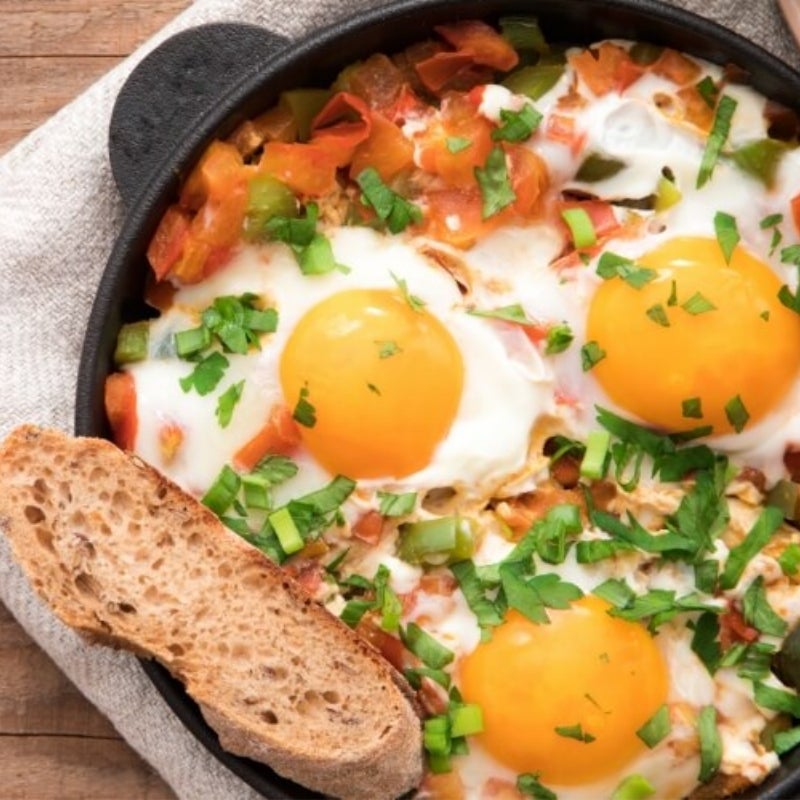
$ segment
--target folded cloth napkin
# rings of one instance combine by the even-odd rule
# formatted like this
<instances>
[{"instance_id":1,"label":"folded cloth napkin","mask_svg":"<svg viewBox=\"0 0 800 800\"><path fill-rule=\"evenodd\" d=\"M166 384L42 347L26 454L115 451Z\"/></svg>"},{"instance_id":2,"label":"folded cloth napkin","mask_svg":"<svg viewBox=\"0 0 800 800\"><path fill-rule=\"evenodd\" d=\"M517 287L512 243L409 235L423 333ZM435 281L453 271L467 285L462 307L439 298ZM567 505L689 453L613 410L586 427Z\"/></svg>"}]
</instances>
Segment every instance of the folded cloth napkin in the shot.
<instances>
[{"instance_id":1,"label":"folded cloth napkin","mask_svg":"<svg viewBox=\"0 0 800 800\"><path fill-rule=\"evenodd\" d=\"M209 21L234 20L255 23L292 38L378 3L374 0L199 0L154 38L0 160L0 358L4 379L0 392L0 436L25 421L71 430L76 374L84 329L92 298L121 221L122 208L112 180L106 150L108 122L114 99L127 75L141 58L162 40L184 28ZM0 599L86 696L107 715L124 738L157 769L179 796L195 800L246 799L258 796L211 757L177 721L131 655L88 646L56 620L35 597L9 555L5 540L0 537ZM765 0L671 0L676 4L728 25L798 67L798 53L773 3Z\"/></svg>"}]
</instances>

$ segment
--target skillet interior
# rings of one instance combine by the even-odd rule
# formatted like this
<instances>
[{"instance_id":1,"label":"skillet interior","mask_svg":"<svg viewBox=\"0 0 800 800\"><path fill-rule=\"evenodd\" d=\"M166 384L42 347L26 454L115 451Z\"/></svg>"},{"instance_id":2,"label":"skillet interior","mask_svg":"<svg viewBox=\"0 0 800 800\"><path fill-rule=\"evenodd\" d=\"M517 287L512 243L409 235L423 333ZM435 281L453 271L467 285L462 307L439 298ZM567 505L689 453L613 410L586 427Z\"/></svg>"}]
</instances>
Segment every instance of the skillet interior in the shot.
<instances>
[{"instance_id":1,"label":"skillet interior","mask_svg":"<svg viewBox=\"0 0 800 800\"><path fill-rule=\"evenodd\" d=\"M425 38L434 24L460 19L483 18L492 21L505 14L531 14L537 16L548 40L584 44L603 38L625 38L663 44L721 64L732 62L749 71L753 86L767 96L800 111L800 75L747 40L708 21L654 0L404 0L339 23L315 34L245 75L231 93L209 108L201 120L179 140L132 204L100 283L87 327L78 379L75 426L77 435L110 436L103 408L103 382L112 368L112 357L118 329L123 322L140 319L148 313L141 300L147 268L145 253L150 237L178 188L179 181L212 138L229 133L243 120L273 105L281 91L298 86L327 86L342 67L375 51L394 52L414 41ZM280 778L268 768L222 751L215 735L205 723L197 707L161 666L145 661L144 668L179 718L218 759L264 796L279 799L312 797L308 791ZM800 796L800 749L791 754L765 784L740 797L773 800Z\"/></svg>"}]
</instances>

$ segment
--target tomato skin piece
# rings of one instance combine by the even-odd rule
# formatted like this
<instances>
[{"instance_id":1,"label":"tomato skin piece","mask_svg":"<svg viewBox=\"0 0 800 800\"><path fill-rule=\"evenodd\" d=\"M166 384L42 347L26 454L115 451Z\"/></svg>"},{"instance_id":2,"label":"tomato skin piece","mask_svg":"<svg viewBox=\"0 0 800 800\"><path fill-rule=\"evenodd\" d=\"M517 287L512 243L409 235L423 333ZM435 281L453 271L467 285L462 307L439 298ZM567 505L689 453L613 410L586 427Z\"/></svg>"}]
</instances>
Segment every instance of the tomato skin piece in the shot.
<instances>
[{"instance_id":1,"label":"tomato skin piece","mask_svg":"<svg viewBox=\"0 0 800 800\"><path fill-rule=\"evenodd\" d=\"M602 96L612 91L621 92L637 80L645 72L644 68L632 61L627 51L620 46L604 41L596 50L586 49L569 57L570 62L588 88L597 96Z\"/></svg>"},{"instance_id":2,"label":"tomato skin piece","mask_svg":"<svg viewBox=\"0 0 800 800\"><path fill-rule=\"evenodd\" d=\"M299 429L293 418L291 412L287 406L280 404L272 407L267 421L260 431L235 453L233 460L234 466L241 471L251 471L261 459L268 455L280 455L289 456L294 452L300 443L300 434Z\"/></svg>"},{"instance_id":3,"label":"tomato skin piece","mask_svg":"<svg viewBox=\"0 0 800 800\"><path fill-rule=\"evenodd\" d=\"M157 281L162 281L182 256L189 236L191 221L191 217L177 205L172 205L167 210L159 223L158 227L149 244L147 252L147 257Z\"/></svg>"},{"instance_id":4,"label":"tomato skin piece","mask_svg":"<svg viewBox=\"0 0 800 800\"><path fill-rule=\"evenodd\" d=\"M106 413L112 432L112 437L117 446L123 450L130 451L134 449L138 430L138 417L136 387L133 375L127 372L117 372L107 376L104 389L104 401Z\"/></svg>"},{"instance_id":5,"label":"tomato skin piece","mask_svg":"<svg viewBox=\"0 0 800 800\"><path fill-rule=\"evenodd\" d=\"M435 26L436 32L458 51L469 53L474 59L475 63L487 66L500 71L507 71L513 69L519 61L519 56L512 46L493 28L484 22L476 20L466 20L447 25Z\"/></svg>"},{"instance_id":6,"label":"tomato skin piece","mask_svg":"<svg viewBox=\"0 0 800 800\"><path fill-rule=\"evenodd\" d=\"M475 63L472 54L461 52L441 51L424 60L418 62L414 65L417 73L424 86L432 92L437 93L447 86L457 75Z\"/></svg>"},{"instance_id":7,"label":"tomato skin piece","mask_svg":"<svg viewBox=\"0 0 800 800\"><path fill-rule=\"evenodd\" d=\"M350 162L354 149L369 138L372 122L369 108L361 98L346 92L339 92L330 99L314 119L311 126L311 143L317 145L338 156L337 166L345 166ZM356 120L351 119L355 114Z\"/></svg>"},{"instance_id":8,"label":"tomato skin piece","mask_svg":"<svg viewBox=\"0 0 800 800\"><path fill-rule=\"evenodd\" d=\"M795 228L798 234L800 234L800 193L791 199L790 206L793 220Z\"/></svg>"},{"instance_id":9,"label":"tomato skin piece","mask_svg":"<svg viewBox=\"0 0 800 800\"><path fill-rule=\"evenodd\" d=\"M366 168L371 166L375 168L383 181L387 182L403 171L413 166L414 146L404 135L398 126L378 112L373 112L371 116L372 123L370 136L355 149L350 168L350 177L354 179Z\"/></svg>"},{"instance_id":10,"label":"tomato skin piece","mask_svg":"<svg viewBox=\"0 0 800 800\"><path fill-rule=\"evenodd\" d=\"M510 164L510 177L511 185L516 197L512 205L513 210L518 214L525 217L532 217L540 210L540 200L549 185L549 174L546 164L536 153L521 145L512 144L505 147Z\"/></svg>"}]
</instances>

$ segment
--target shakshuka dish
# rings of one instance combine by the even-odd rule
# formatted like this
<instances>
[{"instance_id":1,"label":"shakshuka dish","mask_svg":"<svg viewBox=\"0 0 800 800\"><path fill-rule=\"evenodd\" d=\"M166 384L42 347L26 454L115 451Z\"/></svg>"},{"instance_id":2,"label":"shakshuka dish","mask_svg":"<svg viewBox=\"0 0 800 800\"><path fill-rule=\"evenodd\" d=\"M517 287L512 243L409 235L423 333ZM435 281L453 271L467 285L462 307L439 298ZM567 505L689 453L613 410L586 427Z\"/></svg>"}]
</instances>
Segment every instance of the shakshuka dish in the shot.
<instances>
[{"instance_id":1,"label":"shakshuka dish","mask_svg":"<svg viewBox=\"0 0 800 800\"><path fill-rule=\"evenodd\" d=\"M151 317L122 326L104 399L114 437L198 497L232 529L299 580L329 611L357 630L405 675L423 705L427 771L419 798L573 800L722 797L762 781L800 740L800 632L800 503L800 158L797 117L749 88L741 71L647 43L613 40L578 48L549 43L534 18L508 17L495 27L475 20L442 25L425 41L346 66L330 87L287 90L276 105L208 146L164 215L149 245Z\"/></svg>"}]
</instances>

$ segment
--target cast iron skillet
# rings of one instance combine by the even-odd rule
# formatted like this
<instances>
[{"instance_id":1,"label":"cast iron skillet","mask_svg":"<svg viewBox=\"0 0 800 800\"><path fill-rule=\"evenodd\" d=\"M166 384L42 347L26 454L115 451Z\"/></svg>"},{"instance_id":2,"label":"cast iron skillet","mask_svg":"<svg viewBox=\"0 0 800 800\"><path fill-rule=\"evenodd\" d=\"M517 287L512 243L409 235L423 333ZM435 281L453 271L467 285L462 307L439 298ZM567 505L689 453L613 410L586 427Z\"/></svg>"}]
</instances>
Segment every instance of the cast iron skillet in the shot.
<instances>
[{"instance_id":1,"label":"cast iron skillet","mask_svg":"<svg viewBox=\"0 0 800 800\"><path fill-rule=\"evenodd\" d=\"M256 27L241 25L208 25L185 32L164 44L140 65L120 94L110 128L110 153L114 177L129 212L101 280L88 324L79 373L75 427L78 435L109 436L103 408L103 382L110 369L117 331L123 322L139 319L148 313L141 300L147 268L145 251L159 219L175 195L181 179L212 138L230 133L239 122L273 105L282 90L305 86L328 86L342 66L377 51L394 52L429 35L433 25L458 19L482 18L492 21L506 14L536 14L548 40L584 44L609 36L665 44L721 64L732 62L749 71L755 88L775 100L800 111L800 74L745 39L704 19L654 0L403 0L336 24L288 47L287 40ZM264 796L284 800L313 797L310 792L275 775L268 767L224 752L194 703L160 665L143 661L143 667L179 718L218 759ZM766 783L741 797L775 800L800 796L800 749L796 750Z\"/></svg>"}]
</instances>

